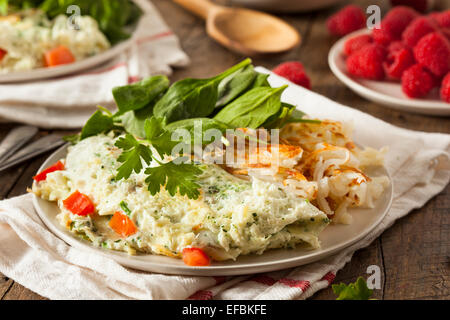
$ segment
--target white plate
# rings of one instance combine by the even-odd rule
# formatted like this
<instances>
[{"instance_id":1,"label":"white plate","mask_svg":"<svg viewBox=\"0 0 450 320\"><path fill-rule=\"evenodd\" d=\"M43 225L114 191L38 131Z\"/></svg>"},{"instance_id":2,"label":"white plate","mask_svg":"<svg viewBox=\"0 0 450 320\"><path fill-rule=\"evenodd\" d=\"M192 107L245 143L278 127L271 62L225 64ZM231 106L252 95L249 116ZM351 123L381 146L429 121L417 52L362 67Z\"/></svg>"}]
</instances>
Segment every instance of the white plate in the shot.
<instances>
[{"instance_id":1,"label":"white plate","mask_svg":"<svg viewBox=\"0 0 450 320\"><path fill-rule=\"evenodd\" d=\"M0 83L12 83L37 80L51 78L76 73L93 67L101 64L115 57L130 47L133 41L134 34L128 39L118 43L107 50L91 57L69 64L54 67L33 69L34 70L19 72L12 72L5 74L0 74Z\"/></svg>"},{"instance_id":2,"label":"white plate","mask_svg":"<svg viewBox=\"0 0 450 320\"><path fill-rule=\"evenodd\" d=\"M291 250L283 249L270 250L261 255L240 256L236 261L216 262L207 267L190 267L184 264L181 260L158 255L140 255L132 256L122 252L94 247L89 242L77 237L60 225L56 218L60 210L55 203L43 200L37 196L33 196L33 204L43 222L52 232L71 246L106 256L125 266L146 271L169 274L205 276L220 276L250 274L264 272L268 272L307 264L329 256L360 240L378 225L387 213L392 203L393 188L392 184L377 202L374 209L352 209L353 221L352 225L330 225L320 234L321 248L316 250L309 250L300 248ZM47 159L38 171L39 172L66 156L67 145L58 150ZM388 175L384 168L379 167L369 173L374 176L381 175Z\"/></svg>"},{"instance_id":3,"label":"white plate","mask_svg":"<svg viewBox=\"0 0 450 320\"><path fill-rule=\"evenodd\" d=\"M362 79L350 76L347 72L345 55L343 53L344 43L350 38L359 35L372 32L371 30L360 30L350 34L336 42L329 52L328 62L331 69L335 76L356 93L365 98L380 104L400 110L416 113L435 115L450 115L450 104L441 101L439 97L439 89L435 88L428 96L422 99L412 99L407 97L402 91L401 84L397 82L381 81L375 81Z\"/></svg>"}]
</instances>

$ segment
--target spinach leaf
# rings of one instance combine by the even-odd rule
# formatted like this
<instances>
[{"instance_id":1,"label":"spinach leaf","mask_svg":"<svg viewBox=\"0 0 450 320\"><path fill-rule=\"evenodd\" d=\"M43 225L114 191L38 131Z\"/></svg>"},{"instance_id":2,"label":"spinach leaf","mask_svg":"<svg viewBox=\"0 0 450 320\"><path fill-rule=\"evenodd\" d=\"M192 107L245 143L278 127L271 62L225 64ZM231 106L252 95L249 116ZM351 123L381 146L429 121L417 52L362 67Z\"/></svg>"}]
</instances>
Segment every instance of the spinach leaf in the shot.
<instances>
[{"instance_id":1,"label":"spinach leaf","mask_svg":"<svg viewBox=\"0 0 450 320\"><path fill-rule=\"evenodd\" d=\"M178 129L183 129L193 133L196 125L202 129L201 131L202 133L210 129L216 129L223 132L227 129L231 128L231 127L215 119L207 118L192 118L188 119L182 120L169 124L164 128L169 131L174 131Z\"/></svg>"},{"instance_id":2,"label":"spinach leaf","mask_svg":"<svg viewBox=\"0 0 450 320\"><path fill-rule=\"evenodd\" d=\"M145 124L146 120L152 117L154 104L150 104L150 105L144 108L137 110L133 111L129 111L124 114L118 118L127 132L144 139L146 135L145 130Z\"/></svg>"},{"instance_id":3,"label":"spinach leaf","mask_svg":"<svg viewBox=\"0 0 450 320\"><path fill-rule=\"evenodd\" d=\"M225 106L237 97L244 92L253 84L257 74L254 69L252 65L248 65L225 78L219 83L218 88L218 100L215 107L218 108Z\"/></svg>"},{"instance_id":4,"label":"spinach leaf","mask_svg":"<svg viewBox=\"0 0 450 320\"><path fill-rule=\"evenodd\" d=\"M221 135L228 129L232 128L226 124L214 119L208 118L191 118L174 122L168 125L165 129L173 134L177 130L185 130L189 133L190 141L184 141L185 143L189 143L193 146L195 142L201 142L201 145L206 145L211 143L215 141L216 136L206 136L205 133L216 133ZM213 129L217 132L209 131Z\"/></svg>"},{"instance_id":5,"label":"spinach leaf","mask_svg":"<svg viewBox=\"0 0 450 320\"><path fill-rule=\"evenodd\" d=\"M215 141L216 136L206 136L205 134L211 129L216 129L218 134L222 135L226 130L230 128L229 126L216 120L208 118L194 118L177 121L168 125L163 128L160 122L156 118L152 117L146 121L145 129L146 131L146 137L162 157L165 154L170 155L175 146L181 143L189 144L193 147L195 142L200 141L202 146L211 143ZM189 140L184 140L182 136L178 139L171 139L176 130L184 130L188 135Z\"/></svg>"},{"instance_id":6,"label":"spinach leaf","mask_svg":"<svg viewBox=\"0 0 450 320\"><path fill-rule=\"evenodd\" d=\"M295 109L295 106L283 102L281 107L277 113L267 119L265 123L261 126L267 129L270 129L279 128L283 127L286 122L287 119Z\"/></svg>"},{"instance_id":7,"label":"spinach leaf","mask_svg":"<svg viewBox=\"0 0 450 320\"><path fill-rule=\"evenodd\" d=\"M101 110L97 110L88 120L83 128L81 132L80 139L82 140L91 136L93 136L113 129L114 125L112 118L110 114L105 115Z\"/></svg>"},{"instance_id":8,"label":"spinach leaf","mask_svg":"<svg viewBox=\"0 0 450 320\"><path fill-rule=\"evenodd\" d=\"M185 79L177 82L172 85L167 92L157 103L154 110L155 117L162 120L166 124L179 120L191 118L206 117L213 112L218 98L218 85L223 79L251 63L251 59L247 59L236 65L217 76L209 79Z\"/></svg>"},{"instance_id":9,"label":"spinach leaf","mask_svg":"<svg viewBox=\"0 0 450 320\"><path fill-rule=\"evenodd\" d=\"M269 74L265 74L257 72L257 74L252 85L251 84L251 88L262 87L270 87L270 85L268 81Z\"/></svg>"},{"instance_id":10,"label":"spinach leaf","mask_svg":"<svg viewBox=\"0 0 450 320\"><path fill-rule=\"evenodd\" d=\"M278 88L264 87L254 88L235 100L220 111L214 118L214 119L225 123L236 128L251 128L256 129L262 125L272 116L278 113L282 107L281 100L281 95L287 86L287 85Z\"/></svg>"},{"instance_id":11,"label":"spinach leaf","mask_svg":"<svg viewBox=\"0 0 450 320\"><path fill-rule=\"evenodd\" d=\"M67 135L62 137L63 140L73 145L77 144L80 140L80 133L76 133L78 134Z\"/></svg>"},{"instance_id":12,"label":"spinach leaf","mask_svg":"<svg viewBox=\"0 0 450 320\"><path fill-rule=\"evenodd\" d=\"M169 86L169 79L165 76L153 76L138 82L128 85L113 88L112 92L119 110L118 115L123 114L128 111L137 110L143 108L167 90Z\"/></svg>"},{"instance_id":13,"label":"spinach leaf","mask_svg":"<svg viewBox=\"0 0 450 320\"><path fill-rule=\"evenodd\" d=\"M286 119L285 124L290 123L300 122L307 123L319 124L322 122L319 120L307 119L303 119L303 118L306 114L303 112L299 110L294 108L287 118Z\"/></svg>"}]
</instances>

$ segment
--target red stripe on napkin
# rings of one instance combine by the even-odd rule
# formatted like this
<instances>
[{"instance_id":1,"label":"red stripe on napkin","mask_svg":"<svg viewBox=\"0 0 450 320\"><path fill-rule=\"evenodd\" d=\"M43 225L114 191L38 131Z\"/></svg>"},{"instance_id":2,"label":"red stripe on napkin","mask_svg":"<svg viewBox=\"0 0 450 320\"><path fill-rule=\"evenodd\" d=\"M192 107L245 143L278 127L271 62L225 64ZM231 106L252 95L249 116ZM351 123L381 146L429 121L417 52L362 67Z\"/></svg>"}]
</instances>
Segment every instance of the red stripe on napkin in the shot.
<instances>
[{"instance_id":1,"label":"red stripe on napkin","mask_svg":"<svg viewBox=\"0 0 450 320\"><path fill-rule=\"evenodd\" d=\"M325 280L327 281L329 285L333 282L336 276L333 272L329 272L320 280Z\"/></svg>"},{"instance_id":2,"label":"red stripe on napkin","mask_svg":"<svg viewBox=\"0 0 450 320\"><path fill-rule=\"evenodd\" d=\"M96 71L87 72L82 74L83 75L89 75L105 73L121 67L126 67L127 65L127 63L125 62L121 62L114 65L104 69Z\"/></svg>"},{"instance_id":3,"label":"red stripe on napkin","mask_svg":"<svg viewBox=\"0 0 450 320\"><path fill-rule=\"evenodd\" d=\"M156 40L164 37L173 35L173 32L171 31L167 31L165 32L164 32L154 35L141 38L136 41L136 42L139 46L140 44Z\"/></svg>"},{"instance_id":4,"label":"red stripe on napkin","mask_svg":"<svg viewBox=\"0 0 450 320\"><path fill-rule=\"evenodd\" d=\"M211 300L213 296L213 293L210 291L204 290L200 290L196 292L189 297L188 300Z\"/></svg>"},{"instance_id":5,"label":"red stripe on napkin","mask_svg":"<svg viewBox=\"0 0 450 320\"><path fill-rule=\"evenodd\" d=\"M131 84L139 81L142 79L138 76L129 76L128 80L128 84Z\"/></svg>"},{"instance_id":6,"label":"red stripe on napkin","mask_svg":"<svg viewBox=\"0 0 450 320\"><path fill-rule=\"evenodd\" d=\"M277 282L278 281L268 276L262 275L258 275L251 278L250 281L254 281L268 286L271 286Z\"/></svg>"},{"instance_id":7,"label":"red stripe on napkin","mask_svg":"<svg viewBox=\"0 0 450 320\"><path fill-rule=\"evenodd\" d=\"M299 288L303 291L307 290L309 288L310 284L310 282L305 280L297 280L285 278L283 278L278 281L281 283L292 288Z\"/></svg>"}]
</instances>

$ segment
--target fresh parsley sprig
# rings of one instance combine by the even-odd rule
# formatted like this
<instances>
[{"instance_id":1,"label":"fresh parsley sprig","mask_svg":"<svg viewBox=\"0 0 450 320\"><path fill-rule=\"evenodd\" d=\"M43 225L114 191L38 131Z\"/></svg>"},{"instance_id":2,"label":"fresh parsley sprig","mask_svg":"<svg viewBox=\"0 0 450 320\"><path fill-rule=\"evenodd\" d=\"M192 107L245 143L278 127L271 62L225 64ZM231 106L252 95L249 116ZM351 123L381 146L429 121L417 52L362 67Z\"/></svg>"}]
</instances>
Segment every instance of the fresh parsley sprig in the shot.
<instances>
[{"instance_id":1,"label":"fresh parsley sprig","mask_svg":"<svg viewBox=\"0 0 450 320\"><path fill-rule=\"evenodd\" d=\"M192 199L197 199L200 194L200 186L195 181L198 175L202 174L202 170L193 164L183 163L175 163L175 160L171 162L163 163L153 156L151 149L144 141L139 141L130 134L126 134L125 136L118 139L114 145L123 150L122 154L119 156L118 161L122 163L117 172L116 181L129 178L133 171L137 173L141 172L143 168L142 161L149 165L154 159L160 166L149 167L144 171L147 176L145 181L151 194L154 195L160 191L161 187L165 187L171 196L174 196L178 191L180 195L185 195ZM182 158L175 159L181 162Z\"/></svg>"},{"instance_id":2,"label":"fresh parsley sprig","mask_svg":"<svg viewBox=\"0 0 450 320\"><path fill-rule=\"evenodd\" d=\"M118 161L122 163L118 170L116 177L116 181L129 178L132 172L140 173L143 167L142 164L142 159L148 166L152 160L152 153L151 149L147 146L138 141L130 134L126 134L126 136L119 138L114 145L123 150L122 154L119 156Z\"/></svg>"},{"instance_id":3,"label":"fresh parsley sprig","mask_svg":"<svg viewBox=\"0 0 450 320\"><path fill-rule=\"evenodd\" d=\"M180 195L185 195L191 199L197 199L200 194L200 185L196 183L196 178L203 172L197 165L181 163L179 164L172 162L160 163L160 165L155 167L150 167L145 170L145 172L148 176L145 181L148 183L148 188L151 194L154 195L159 192L161 187L164 187L172 197L179 191Z\"/></svg>"}]
</instances>

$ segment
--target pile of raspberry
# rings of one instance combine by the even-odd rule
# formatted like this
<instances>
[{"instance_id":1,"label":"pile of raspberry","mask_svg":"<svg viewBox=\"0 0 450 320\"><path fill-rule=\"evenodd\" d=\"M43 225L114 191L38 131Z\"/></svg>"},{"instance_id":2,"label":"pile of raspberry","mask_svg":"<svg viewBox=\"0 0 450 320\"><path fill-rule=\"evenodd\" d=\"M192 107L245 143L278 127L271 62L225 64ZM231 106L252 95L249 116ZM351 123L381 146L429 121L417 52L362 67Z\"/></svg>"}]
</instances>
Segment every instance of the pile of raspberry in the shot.
<instances>
[{"instance_id":1,"label":"pile of raspberry","mask_svg":"<svg viewBox=\"0 0 450 320\"><path fill-rule=\"evenodd\" d=\"M389 11L377 28L373 29L372 34L366 34L353 37L346 41L344 48L348 72L353 76L373 80L387 80L401 82L403 92L410 98L419 98L427 96L433 88L440 87L441 100L450 103L450 10L422 15L410 7L402 6L396 6ZM348 15L349 9L345 8L330 18L328 22L328 28L332 34L338 34L337 30L341 31L338 35L343 35L343 31L354 30L356 20L361 29L366 26L361 24L361 15L355 14L356 10L353 5L352 14ZM355 16L359 16L354 22L349 23ZM352 28L346 28L342 23Z\"/></svg>"}]
</instances>

